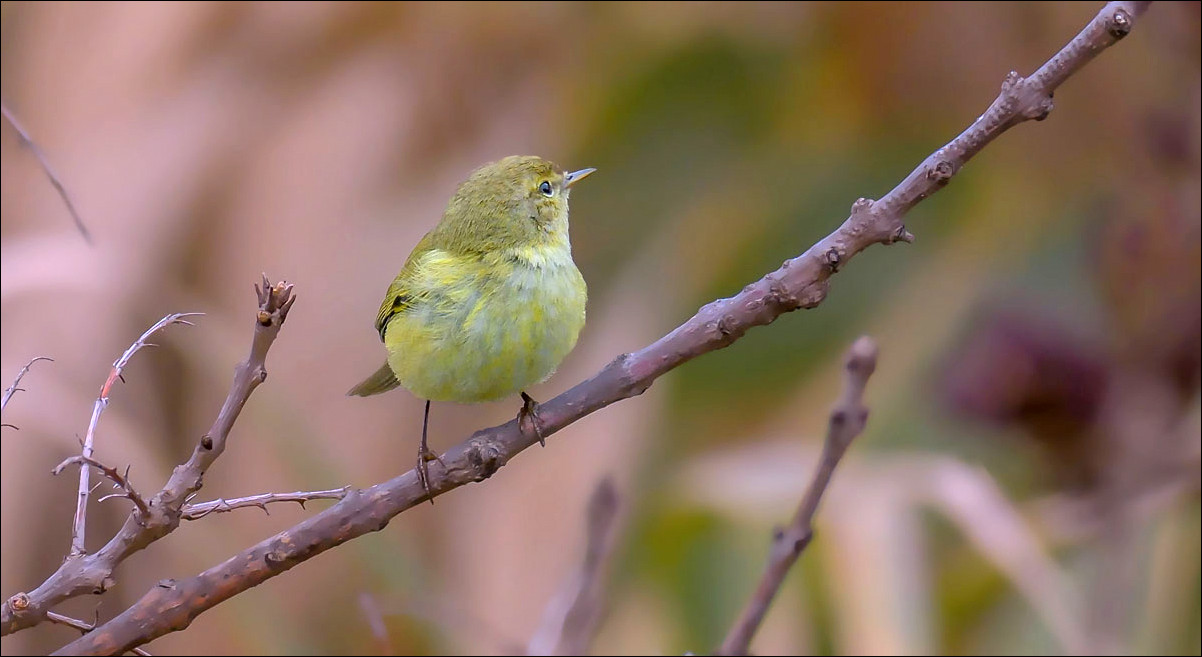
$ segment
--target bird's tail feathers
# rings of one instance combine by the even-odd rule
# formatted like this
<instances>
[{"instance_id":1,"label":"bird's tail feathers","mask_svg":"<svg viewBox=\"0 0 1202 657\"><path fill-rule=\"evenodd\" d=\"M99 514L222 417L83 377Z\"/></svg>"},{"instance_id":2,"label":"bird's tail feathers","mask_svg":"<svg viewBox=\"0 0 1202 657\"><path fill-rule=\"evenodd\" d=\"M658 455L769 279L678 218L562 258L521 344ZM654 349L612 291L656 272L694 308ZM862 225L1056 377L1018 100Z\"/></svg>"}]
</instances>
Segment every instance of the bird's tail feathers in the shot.
<instances>
[{"instance_id":1,"label":"bird's tail feathers","mask_svg":"<svg viewBox=\"0 0 1202 657\"><path fill-rule=\"evenodd\" d=\"M348 391L347 395L365 397L385 392L393 389L401 385L387 362L377 370L377 371Z\"/></svg>"}]
</instances>

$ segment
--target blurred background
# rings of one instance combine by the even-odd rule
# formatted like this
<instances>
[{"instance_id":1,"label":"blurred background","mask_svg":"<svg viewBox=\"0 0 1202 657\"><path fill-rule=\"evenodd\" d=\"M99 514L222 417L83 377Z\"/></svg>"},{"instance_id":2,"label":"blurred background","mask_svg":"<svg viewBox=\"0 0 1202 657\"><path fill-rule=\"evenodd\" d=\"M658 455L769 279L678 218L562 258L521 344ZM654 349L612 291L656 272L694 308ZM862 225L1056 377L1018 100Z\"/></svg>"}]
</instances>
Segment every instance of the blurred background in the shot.
<instances>
[{"instance_id":1,"label":"blurred background","mask_svg":"<svg viewBox=\"0 0 1202 657\"><path fill-rule=\"evenodd\" d=\"M600 169L572 194L573 253L590 287L588 323L572 356L533 396L545 400L592 374L619 353L645 347L712 299L733 294L837 227L857 196L879 197L988 107L1007 71L1032 72L1092 18L1103 3L700 3L694 4L2 3L2 97L55 167L96 240L86 245L32 152L2 126L2 384L32 357L42 355L5 411L2 441L1 596L36 587L68 552L77 475L49 476L50 468L75 451L111 362L147 327L170 311L205 312L194 327L170 327L130 364L98 428L97 457L130 470L136 487L155 491L209 426L249 345L259 272L295 283L299 299L268 359L270 377L250 401L198 499L374 484L411 468L423 403L404 391L363 400L344 396L384 355L371 322L388 283L469 170L510 153L539 154L567 167ZM1199 363L1199 4L1155 3L1131 35L1060 87L1050 119L1008 132L907 219L915 244L871 248L835 277L825 304L789 315L665 376L644 394L582 419L481 484L464 487L227 602L147 647L153 654L517 653L554 635L561 599L584 559L586 505L601 479L612 475L620 509L599 584L605 591L590 650L600 655L713 651L758 580L774 525L788 520L813 470L847 346L862 333L880 342L880 365L868 388L871 421L837 473L817 518L816 539L789 577L752 649L769 653L1199 653L1200 648ZM112 591L59 606L63 614L110 619L162 578L188 578L329 504L215 515L189 524L122 564ZM480 406L434 405L430 444L440 451L516 413L518 399ZM48 623L2 639L4 653L46 653L77 635ZM123 501L91 505L88 549L99 548L128 513Z\"/></svg>"}]
</instances>

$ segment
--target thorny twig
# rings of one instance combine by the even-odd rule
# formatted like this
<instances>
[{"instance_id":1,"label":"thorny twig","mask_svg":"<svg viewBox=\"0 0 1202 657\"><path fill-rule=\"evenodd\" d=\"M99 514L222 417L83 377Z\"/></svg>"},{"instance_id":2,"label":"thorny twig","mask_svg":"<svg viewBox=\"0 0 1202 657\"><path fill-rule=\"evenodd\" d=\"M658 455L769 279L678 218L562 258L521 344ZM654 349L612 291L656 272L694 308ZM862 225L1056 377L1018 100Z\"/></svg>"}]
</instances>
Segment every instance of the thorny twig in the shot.
<instances>
[{"instance_id":1,"label":"thorny twig","mask_svg":"<svg viewBox=\"0 0 1202 657\"><path fill-rule=\"evenodd\" d=\"M107 406L110 392L117 380L124 380L121 373L135 353L147 346L155 346L146 342L154 333L172 324L194 325L186 317L202 315L204 313L173 313L162 318L148 329L115 361L95 403L82 446L82 457L86 460L93 459L95 434L101 415ZM86 554L86 522L87 504L91 489L89 468L81 468L76 508L72 528L71 557ZM145 514L144 509L139 505L139 509Z\"/></svg>"},{"instance_id":2,"label":"thorny twig","mask_svg":"<svg viewBox=\"0 0 1202 657\"><path fill-rule=\"evenodd\" d=\"M76 455L66 459L52 470L52 475L58 475L67 467L72 464L89 465L98 469L109 479L113 482L114 487L123 492L99 498L98 503L110 498L121 497L129 499L134 505L139 513L144 516L150 512L146 501L133 487L128 477L129 469L128 465L124 474L92 458L80 455Z\"/></svg>"},{"instance_id":3,"label":"thorny twig","mask_svg":"<svg viewBox=\"0 0 1202 657\"><path fill-rule=\"evenodd\" d=\"M284 502L296 502L304 509L306 502L319 499L342 499L350 489L349 485L340 488L316 491L300 491L289 493L268 493L226 500L222 498L207 502L192 504L185 504L181 510L181 519L186 520L197 520L213 513L220 513L229 512L239 508L256 507L269 514L266 504Z\"/></svg>"},{"instance_id":4,"label":"thorny twig","mask_svg":"<svg viewBox=\"0 0 1202 657\"><path fill-rule=\"evenodd\" d=\"M10 386L4 390L2 398L0 401L0 412L5 409L9 401L17 391L22 391L23 389L18 387L21 380L29 371L33 363L43 360L53 362L53 358L42 356L38 356L29 361L26 365L21 368ZM1 426L7 426L14 429L18 429L14 425L8 424L2 424Z\"/></svg>"}]
</instances>

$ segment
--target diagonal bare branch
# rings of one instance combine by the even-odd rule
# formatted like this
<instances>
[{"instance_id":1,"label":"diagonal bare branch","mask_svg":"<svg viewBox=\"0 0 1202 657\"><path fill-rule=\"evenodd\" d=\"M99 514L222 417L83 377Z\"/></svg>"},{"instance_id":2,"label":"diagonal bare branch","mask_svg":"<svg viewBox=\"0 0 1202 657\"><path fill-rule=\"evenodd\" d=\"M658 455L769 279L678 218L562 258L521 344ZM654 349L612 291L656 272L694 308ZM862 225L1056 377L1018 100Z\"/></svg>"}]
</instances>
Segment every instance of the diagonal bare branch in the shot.
<instances>
[{"instance_id":1,"label":"diagonal bare branch","mask_svg":"<svg viewBox=\"0 0 1202 657\"><path fill-rule=\"evenodd\" d=\"M21 142L31 150L39 162L42 169L66 206L78 230L89 245L94 244L90 233L76 209L69 195L57 174L42 151L29 135L4 102L0 101L0 112L17 134Z\"/></svg>"},{"instance_id":2,"label":"diagonal bare branch","mask_svg":"<svg viewBox=\"0 0 1202 657\"><path fill-rule=\"evenodd\" d=\"M586 515L586 542L584 558L569 580L544 611L542 623L527 645L526 655L586 655L602 615L603 599L603 578L608 560L613 551L619 505L618 493L611 477L606 477L599 482L590 497Z\"/></svg>"},{"instance_id":3,"label":"diagonal bare branch","mask_svg":"<svg viewBox=\"0 0 1202 657\"><path fill-rule=\"evenodd\" d=\"M717 653L721 655L747 655L750 642L763 620L786 575L813 537L812 522L822 496L836 467L850 444L862 431L867 420L868 410L863 403L863 394L868 379L875 370L878 349L873 340L865 336L858 339L850 348L845 357L845 372L843 392L832 411L819 465L791 522L786 528L777 530L774 535L766 568L753 594L730 630Z\"/></svg>"}]
</instances>

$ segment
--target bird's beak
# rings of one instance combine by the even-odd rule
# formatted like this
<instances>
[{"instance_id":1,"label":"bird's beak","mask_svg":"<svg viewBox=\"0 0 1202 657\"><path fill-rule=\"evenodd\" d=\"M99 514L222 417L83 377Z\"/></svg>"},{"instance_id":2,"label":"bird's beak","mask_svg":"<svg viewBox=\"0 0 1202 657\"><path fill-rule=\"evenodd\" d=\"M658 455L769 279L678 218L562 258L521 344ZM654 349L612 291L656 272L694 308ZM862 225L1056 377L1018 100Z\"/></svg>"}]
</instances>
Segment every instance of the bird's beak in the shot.
<instances>
[{"instance_id":1,"label":"bird's beak","mask_svg":"<svg viewBox=\"0 0 1202 657\"><path fill-rule=\"evenodd\" d=\"M584 178L595 172L596 168L587 168L565 174L564 179L564 187L569 188Z\"/></svg>"}]
</instances>

